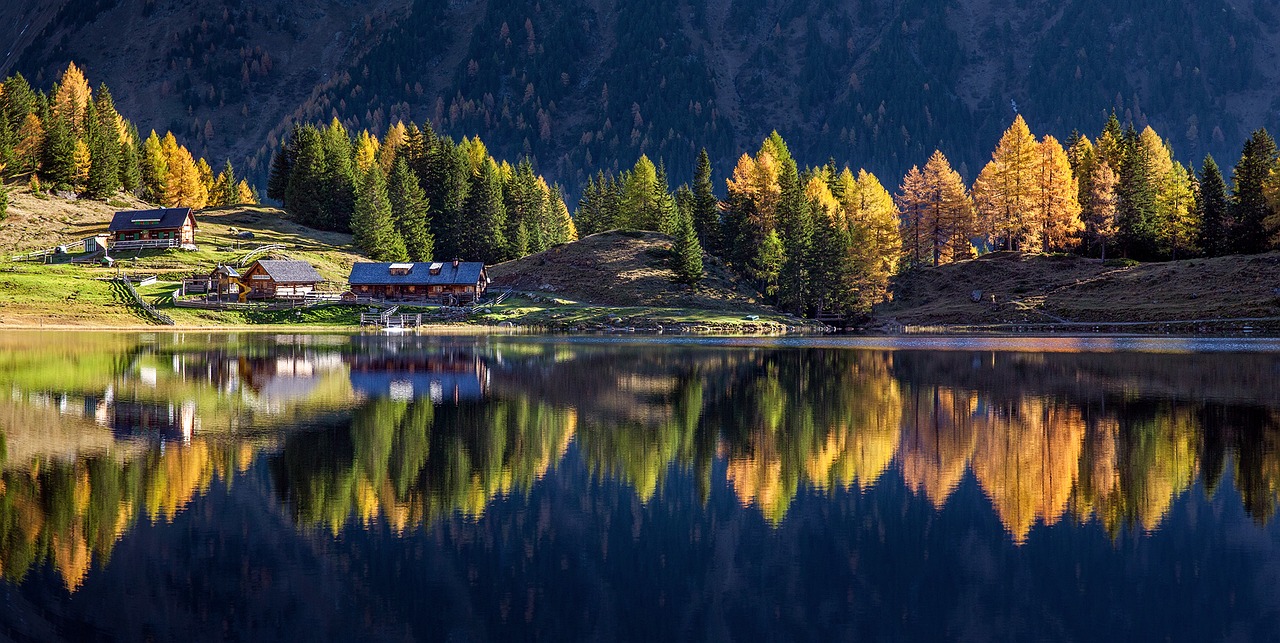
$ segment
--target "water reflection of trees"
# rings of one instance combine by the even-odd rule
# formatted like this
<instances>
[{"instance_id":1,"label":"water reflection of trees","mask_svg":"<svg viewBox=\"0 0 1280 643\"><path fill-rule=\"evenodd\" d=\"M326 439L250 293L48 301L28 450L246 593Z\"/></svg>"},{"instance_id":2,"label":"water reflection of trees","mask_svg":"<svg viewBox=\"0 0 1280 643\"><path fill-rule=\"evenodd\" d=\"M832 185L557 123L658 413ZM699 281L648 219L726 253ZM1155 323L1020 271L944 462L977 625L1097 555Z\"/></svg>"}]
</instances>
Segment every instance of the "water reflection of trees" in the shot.
<instances>
[{"instance_id":1,"label":"water reflection of trees","mask_svg":"<svg viewBox=\"0 0 1280 643\"><path fill-rule=\"evenodd\" d=\"M350 518L384 517L398 530L457 512L478 517L493 498L529 488L560 456L573 438L594 478L622 481L644 502L659 501L667 480L675 470L692 471L704 502L717 483L711 476L717 458L725 463L725 481L742 504L757 508L769 523L780 523L802 490L866 489L880 482L895 462L904 485L940 510L964 479L974 480L1016 543L1024 541L1036 524L1095 520L1114 536L1125 529L1156 530L1173 504L1201 478L1211 494L1229 466L1246 510L1260 522L1273 515L1280 490L1280 429L1268 386L1270 361L1207 356L983 354L876 351L579 347L571 351L549 347L495 365L492 399L455 403L374 399L357 412L349 430L296 435L276 463L277 478L300 522L337 528Z\"/></svg>"},{"instance_id":2,"label":"water reflection of trees","mask_svg":"<svg viewBox=\"0 0 1280 643\"><path fill-rule=\"evenodd\" d=\"M69 460L38 458L21 467L5 468L0 476L0 576L11 582L20 582L33 567L51 562L69 592L79 588L94 561L100 566L107 564L118 539L140 519L170 522L197 494L204 493L215 478L226 480L249 464L253 448L217 445L198 439L186 445L131 453L105 452Z\"/></svg>"},{"instance_id":3,"label":"water reflection of trees","mask_svg":"<svg viewBox=\"0 0 1280 643\"><path fill-rule=\"evenodd\" d=\"M529 489L559 460L575 433L575 413L523 400L434 405L429 397L410 400L377 398L357 410L349 426L291 436L271 465L278 492L288 500L295 519L302 524L324 526L336 532L353 516L366 525L380 517L398 531L458 512L470 517L479 517L494 498Z\"/></svg>"}]
</instances>

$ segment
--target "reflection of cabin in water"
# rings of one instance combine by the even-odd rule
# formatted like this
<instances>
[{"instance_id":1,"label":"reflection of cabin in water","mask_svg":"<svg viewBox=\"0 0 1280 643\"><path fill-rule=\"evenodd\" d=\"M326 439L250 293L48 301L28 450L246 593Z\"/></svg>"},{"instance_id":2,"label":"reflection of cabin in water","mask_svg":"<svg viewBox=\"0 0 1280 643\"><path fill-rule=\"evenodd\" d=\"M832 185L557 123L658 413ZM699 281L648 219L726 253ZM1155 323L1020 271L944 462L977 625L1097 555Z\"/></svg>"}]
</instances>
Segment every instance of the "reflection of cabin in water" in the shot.
<instances>
[{"instance_id":1,"label":"reflection of cabin in water","mask_svg":"<svg viewBox=\"0 0 1280 643\"><path fill-rule=\"evenodd\" d=\"M349 278L350 292L357 298L398 301L420 301L450 304L460 304L471 303L482 297L489 283L484 262L466 262L456 259L451 262L413 263L378 263L360 262L353 265Z\"/></svg>"},{"instance_id":2,"label":"reflection of cabin in water","mask_svg":"<svg viewBox=\"0 0 1280 643\"><path fill-rule=\"evenodd\" d=\"M388 397L401 400L429 397L433 402L475 400L482 399L487 393L490 379L487 365L474 354L453 354L409 355L401 354L379 355L355 355L348 358L352 389L367 397Z\"/></svg>"},{"instance_id":3,"label":"reflection of cabin in water","mask_svg":"<svg viewBox=\"0 0 1280 643\"><path fill-rule=\"evenodd\" d=\"M98 422L109 427L117 439L141 438L188 442L199 427L199 420L196 416L196 408L194 402L162 404L116 401L100 403L96 414Z\"/></svg>"}]
</instances>

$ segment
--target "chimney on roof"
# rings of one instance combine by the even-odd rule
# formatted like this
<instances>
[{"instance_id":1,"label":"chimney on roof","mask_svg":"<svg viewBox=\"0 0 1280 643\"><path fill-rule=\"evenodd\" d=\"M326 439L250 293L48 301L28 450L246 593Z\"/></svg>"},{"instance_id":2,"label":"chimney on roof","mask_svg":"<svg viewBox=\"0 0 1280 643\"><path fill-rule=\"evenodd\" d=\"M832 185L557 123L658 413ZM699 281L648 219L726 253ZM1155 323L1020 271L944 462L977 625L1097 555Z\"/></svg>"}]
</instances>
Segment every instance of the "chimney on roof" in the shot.
<instances>
[{"instance_id":1,"label":"chimney on roof","mask_svg":"<svg viewBox=\"0 0 1280 643\"><path fill-rule=\"evenodd\" d=\"M452 263L454 269L457 269L459 265L461 260L457 258L455 258Z\"/></svg>"}]
</instances>

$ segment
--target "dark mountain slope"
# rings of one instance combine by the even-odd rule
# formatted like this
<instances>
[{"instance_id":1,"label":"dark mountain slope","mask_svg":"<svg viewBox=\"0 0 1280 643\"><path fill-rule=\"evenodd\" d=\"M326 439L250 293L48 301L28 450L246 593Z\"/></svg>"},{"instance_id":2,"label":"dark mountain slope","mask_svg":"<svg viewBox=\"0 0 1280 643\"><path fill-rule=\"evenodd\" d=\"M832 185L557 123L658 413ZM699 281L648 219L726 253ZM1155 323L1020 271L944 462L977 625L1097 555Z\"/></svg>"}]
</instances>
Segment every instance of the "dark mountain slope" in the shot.
<instances>
[{"instance_id":1,"label":"dark mountain slope","mask_svg":"<svg viewBox=\"0 0 1280 643\"><path fill-rule=\"evenodd\" d=\"M1037 133L1095 132L1111 109L1140 126L1150 124L1171 141L1180 160L1197 160L1209 151L1232 163L1249 129L1280 126L1280 69L1274 64L1280 39L1280 11L1267 2L1244 0L1027 0L856 0L738 0L541 0L383 0L351 8L334 0L250 3L239 0L66 0L38 3L31 0L0 8L0 35L17 41L8 68L47 78L73 58L114 88L118 101L145 127L172 127L199 137L199 153L243 162L261 178L274 147L292 119L325 120L337 115L351 126L381 131L392 119L430 119L436 128L458 136L480 134L498 157L534 156L542 172L576 190L588 172L629 166L641 152L666 159L674 183L687 179L698 148L709 148L722 176L771 129L780 130L801 162L817 164L830 157L879 172L889 184L938 146L972 179L1017 108Z\"/></svg>"}]
</instances>

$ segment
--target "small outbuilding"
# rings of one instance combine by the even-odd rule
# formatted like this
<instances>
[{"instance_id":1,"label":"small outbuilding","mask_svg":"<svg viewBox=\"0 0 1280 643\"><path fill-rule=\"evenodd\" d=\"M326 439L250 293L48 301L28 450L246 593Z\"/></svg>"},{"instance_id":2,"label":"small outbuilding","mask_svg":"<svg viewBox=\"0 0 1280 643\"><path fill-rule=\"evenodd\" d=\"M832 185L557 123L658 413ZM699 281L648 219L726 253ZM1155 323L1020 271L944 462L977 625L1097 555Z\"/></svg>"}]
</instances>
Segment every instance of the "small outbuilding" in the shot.
<instances>
[{"instance_id":1,"label":"small outbuilding","mask_svg":"<svg viewBox=\"0 0 1280 643\"><path fill-rule=\"evenodd\" d=\"M194 233L198 227L194 216L190 208L169 208L165 209L139 210L116 212L108 229L110 249L137 249L195 247Z\"/></svg>"},{"instance_id":2,"label":"small outbuilding","mask_svg":"<svg viewBox=\"0 0 1280 643\"><path fill-rule=\"evenodd\" d=\"M238 279L247 292L247 297L256 299L299 298L308 295L324 280L312 265L304 261L284 260L270 260L263 259L254 262Z\"/></svg>"},{"instance_id":3,"label":"small outbuilding","mask_svg":"<svg viewBox=\"0 0 1280 643\"><path fill-rule=\"evenodd\" d=\"M349 280L350 291L356 298L386 301L419 301L448 304L466 304L475 302L483 296L489 284L486 268L484 262L467 262L456 259L450 262L389 263L359 262L353 265Z\"/></svg>"}]
</instances>

